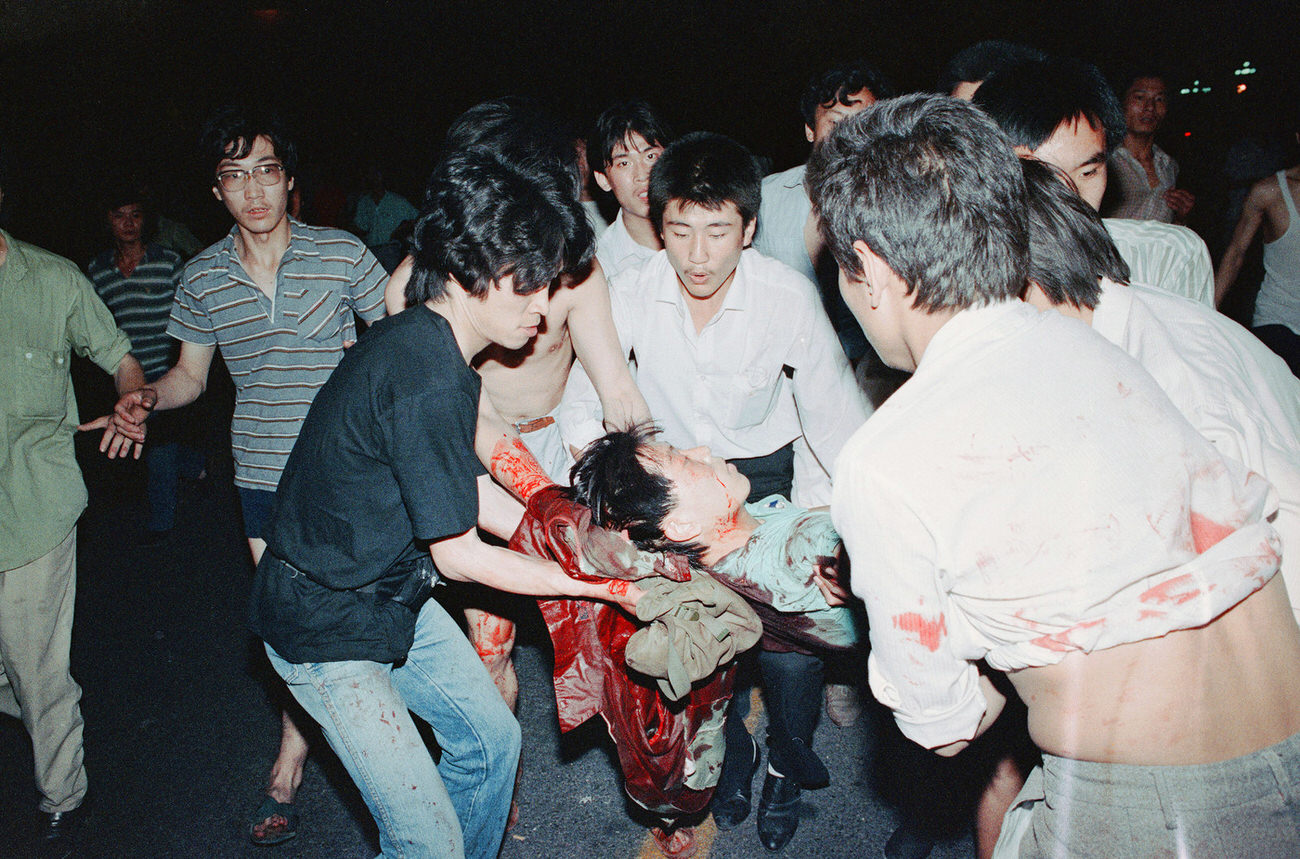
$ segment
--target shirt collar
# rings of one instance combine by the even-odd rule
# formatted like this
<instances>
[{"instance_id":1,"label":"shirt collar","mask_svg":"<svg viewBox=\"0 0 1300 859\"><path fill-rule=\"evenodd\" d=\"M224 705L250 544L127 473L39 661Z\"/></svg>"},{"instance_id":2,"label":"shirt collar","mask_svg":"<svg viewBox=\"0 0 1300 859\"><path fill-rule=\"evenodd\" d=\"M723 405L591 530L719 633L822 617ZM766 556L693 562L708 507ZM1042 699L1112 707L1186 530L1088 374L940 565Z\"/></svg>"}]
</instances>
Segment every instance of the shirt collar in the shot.
<instances>
[{"instance_id":1,"label":"shirt collar","mask_svg":"<svg viewBox=\"0 0 1300 859\"><path fill-rule=\"evenodd\" d=\"M289 259L301 259L310 246L310 240L306 235L303 223L288 216L290 228L290 239L287 251L281 261L282 263ZM229 270L236 257L235 242L239 229L238 224L234 224L222 243L218 256L220 262Z\"/></svg>"},{"instance_id":2,"label":"shirt collar","mask_svg":"<svg viewBox=\"0 0 1300 859\"><path fill-rule=\"evenodd\" d=\"M652 297L655 301L673 304L684 313L686 309L686 299L676 271L668 259L666 250L659 250L651 262L647 264L647 268L654 268L657 274L651 282ZM731 310L744 311L749 308L749 290L745 287L748 281L747 272L752 263L748 262L757 251L750 248L743 250L730 286L718 313Z\"/></svg>"}]
</instances>

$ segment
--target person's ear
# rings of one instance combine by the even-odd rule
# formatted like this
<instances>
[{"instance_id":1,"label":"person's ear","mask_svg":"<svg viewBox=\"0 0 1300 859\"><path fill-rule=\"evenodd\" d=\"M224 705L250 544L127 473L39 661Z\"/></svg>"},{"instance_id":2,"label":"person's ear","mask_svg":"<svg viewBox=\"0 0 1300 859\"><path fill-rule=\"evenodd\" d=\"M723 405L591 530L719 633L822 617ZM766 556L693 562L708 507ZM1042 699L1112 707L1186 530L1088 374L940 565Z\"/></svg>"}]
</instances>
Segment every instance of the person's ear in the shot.
<instances>
[{"instance_id":1,"label":"person's ear","mask_svg":"<svg viewBox=\"0 0 1300 859\"><path fill-rule=\"evenodd\" d=\"M592 175L595 180L597 185L605 192L612 192L612 185L605 174L599 171L593 171Z\"/></svg>"},{"instance_id":2,"label":"person's ear","mask_svg":"<svg viewBox=\"0 0 1300 859\"><path fill-rule=\"evenodd\" d=\"M805 124L805 133L807 141L810 143L814 142L815 138L815 133L811 126Z\"/></svg>"},{"instance_id":3,"label":"person's ear","mask_svg":"<svg viewBox=\"0 0 1300 859\"><path fill-rule=\"evenodd\" d=\"M701 528L695 523L676 517L671 517L664 521L662 529L666 537L671 541L682 543L690 541L701 534Z\"/></svg>"},{"instance_id":4,"label":"person's ear","mask_svg":"<svg viewBox=\"0 0 1300 859\"><path fill-rule=\"evenodd\" d=\"M888 276L896 276L884 261L870 249L864 240L858 240L853 243L852 248L858 258L864 273L863 281L866 294L871 308L875 309L879 308Z\"/></svg>"},{"instance_id":5,"label":"person's ear","mask_svg":"<svg viewBox=\"0 0 1300 859\"><path fill-rule=\"evenodd\" d=\"M747 247L751 246L756 230L756 217L750 219L748 224L744 227L742 247Z\"/></svg>"},{"instance_id":6,"label":"person's ear","mask_svg":"<svg viewBox=\"0 0 1300 859\"><path fill-rule=\"evenodd\" d=\"M220 202L224 202L221 192L219 187L214 183L211 189L215 199L216 199Z\"/></svg>"}]
</instances>

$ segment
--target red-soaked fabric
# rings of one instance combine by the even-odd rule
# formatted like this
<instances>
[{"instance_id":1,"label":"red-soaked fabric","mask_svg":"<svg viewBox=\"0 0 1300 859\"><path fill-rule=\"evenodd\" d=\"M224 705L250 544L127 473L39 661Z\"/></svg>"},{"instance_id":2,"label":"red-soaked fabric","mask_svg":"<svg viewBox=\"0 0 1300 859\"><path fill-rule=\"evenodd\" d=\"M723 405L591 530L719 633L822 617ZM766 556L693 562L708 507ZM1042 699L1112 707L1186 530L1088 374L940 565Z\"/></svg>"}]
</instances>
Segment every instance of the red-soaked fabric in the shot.
<instances>
[{"instance_id":1,"label":"red-soaked fabric","mask_svg":"<svg viewBox=\"0 0 1300 859\"><path fill-rule=\"evenodd\" d=\"M569 488L552 485L535 492L528 501L527 512L511 541L525 541L527 545L546 546L549 551L542 556L558 561L570 577L587 582L612 578L632 580L658 574L674 581L690 580L689 564L682 557L640 552L626 537L592 524L590 509L572 500Z\"/></svg>"},{"instance_id":2,"label":"red-soaked fabric","mask_svg":"<svg viewBox=\"0 0 1300 859\"><path fill-rule=\"evenodd\" d=\"M705 810L714 788L696 789L686 786L688 752L693 761L709 749L692 746L701 725L720 718L731 696L734 666L718 671L679 702L669 702L652 683L648 686L630 677L624 661L625 643L638 626L617 608L601 602L562 599L538 600L556 652L554 681L560 727L567 732L598 713L604 718L617 749L628 795L641 806L656 813L671 815ZM523 522L510 541L510 549L559 562L571 577L588 578L575 568L572 548L559 535L572 524L573 511L583 509L566 498L567 506L558 502L552 490L544 490L531 498Z\"/></svg>"}]
</instances>

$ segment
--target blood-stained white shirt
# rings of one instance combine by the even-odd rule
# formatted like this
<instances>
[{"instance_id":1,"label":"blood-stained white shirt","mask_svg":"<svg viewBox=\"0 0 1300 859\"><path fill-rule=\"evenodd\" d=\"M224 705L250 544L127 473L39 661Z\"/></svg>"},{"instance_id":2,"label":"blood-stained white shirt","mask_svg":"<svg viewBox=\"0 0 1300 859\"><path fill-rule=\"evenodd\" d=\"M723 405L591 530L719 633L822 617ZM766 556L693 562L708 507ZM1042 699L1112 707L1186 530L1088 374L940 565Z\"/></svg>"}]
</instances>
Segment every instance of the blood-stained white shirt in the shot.
<instances>
[{"instance_id":1,"label":"blood-stained white shirt","mask_svg":"<svg viewBox=\"0 0 1300 859\"><path fill-rule=\"evenodd\" d=\"M870 405L857 384L812 283L786 265L750 249L743 251L733 280L718 313L697 334L675 271L663 250L642 267L622 273L610 283L613 315L625 353L635 355L635 379L666 442L683 449L705 445L723 459L764 456L801 437L806 444L796 444L793 501L804 508L829 504L830 476L841 447L870 414ZM599 401L577 373L572 374L561 407L561 425L570 444L582 444L601 434Z\"/></svg>"},{"instance_id":2,"label":"blood-stained white shirt","mask_svg":"<svg viewBox=\"0 0 1300 859\"><path fill-rule=\"evenodd\" d=\"M1093 316L1093 329L1136 359L1150 373L1190 423L1222 453L1264 476L1278 491L1279 509L1273 524L1281 537L1283 549L1281 567L1293 608L1300 620L1300 380L1292 375L1286 363L1236 322L1198 303L1143 286L1124 287L1103 279L1101 298Z\"/></svg>"},{"instance_id":3,"label":"blood-stained white shirt","mask_svg":"<svg viewBox=\"0 0 1300 859\"><path fill-rule=\"evenodd\" d=\"M1068 652L1090 652L1205 624L1261 587L1277 570L1279 540L1265 519L1276 510L1275 493L1264 479L1222 455L1181 416L1153 379L1133 359L1077 321L1012 301L959 313L935 334L913 375L846 444L836 468L832 517L853 561L852 588L866 603L870 624L869 680L876 697L892 709L904 734L930 748L972 738L986 706L978 684L978 659L1001 671L1058 663Z\"/></svg>"}]
</instances>

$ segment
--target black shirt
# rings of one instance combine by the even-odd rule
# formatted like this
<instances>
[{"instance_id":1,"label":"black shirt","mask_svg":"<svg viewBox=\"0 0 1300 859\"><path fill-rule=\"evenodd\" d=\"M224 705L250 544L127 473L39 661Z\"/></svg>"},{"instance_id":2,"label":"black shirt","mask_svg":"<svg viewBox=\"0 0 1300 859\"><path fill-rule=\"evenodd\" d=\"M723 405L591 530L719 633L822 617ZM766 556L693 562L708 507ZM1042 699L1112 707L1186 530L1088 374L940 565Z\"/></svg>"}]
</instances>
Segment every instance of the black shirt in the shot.
<instances>
[{"instance_id":1,"label":"black shirt","mask_svg":"<svg viewBox=\"0 0 1300 859\"><path fill-rule=\"evenodd\" d=\"M481 380L465 363L446 320L422 305L375 324L347 353L314 400L279 483L274 507L264 533L268 556L257 570L250 613L251 626L285 659L294 662L350 660L395 661L405 656L414 629L414 611L385 599L394 589L386 579L409 574L403 564L427 551L427 543L466 532L475 526L478 510L477 477L485 472L473 449Z\"/></svg>"}]
</instances>

